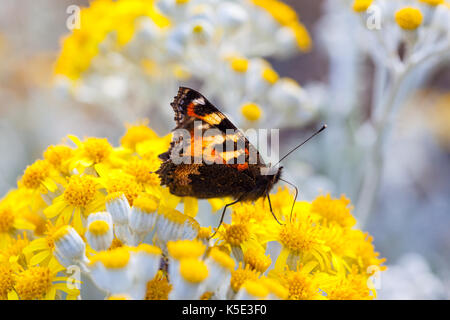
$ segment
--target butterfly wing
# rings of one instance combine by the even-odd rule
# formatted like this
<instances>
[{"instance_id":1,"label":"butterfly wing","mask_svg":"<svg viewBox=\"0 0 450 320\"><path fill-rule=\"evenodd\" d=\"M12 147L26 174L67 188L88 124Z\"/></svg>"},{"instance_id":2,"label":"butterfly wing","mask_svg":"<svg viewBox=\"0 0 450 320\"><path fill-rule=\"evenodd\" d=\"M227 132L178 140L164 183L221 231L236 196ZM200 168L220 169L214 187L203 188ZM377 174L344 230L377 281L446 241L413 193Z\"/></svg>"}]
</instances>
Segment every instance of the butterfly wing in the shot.
<instances>
[{"instance_id":1,"label":"butterfly wing","mask_svg":"<svg viewBox=\"0 0 450 320\"><path fill-rule=\"evenodd\" d=\"M172 193L181 196L193 196L199 198L205 198L231 196L236 197L255 188L255 179L260 167L265 165L257 150L253 147L242 133L232 124L230 120L202 95L193 89L181 87L171 105L174 110L176 126L174 136L168 151L159 156L164 161L157 172L161 180L161 184L169 186ZM186 157L191 161L180 163L175 161L175 157ZM189 135L177 135L177 129L184 129ZM256 156L256 161L249 162L251 156ZM214 129L211 135L206 134ZM233 146L231 152L229 146Z\"/></svg>"}]
</instances>

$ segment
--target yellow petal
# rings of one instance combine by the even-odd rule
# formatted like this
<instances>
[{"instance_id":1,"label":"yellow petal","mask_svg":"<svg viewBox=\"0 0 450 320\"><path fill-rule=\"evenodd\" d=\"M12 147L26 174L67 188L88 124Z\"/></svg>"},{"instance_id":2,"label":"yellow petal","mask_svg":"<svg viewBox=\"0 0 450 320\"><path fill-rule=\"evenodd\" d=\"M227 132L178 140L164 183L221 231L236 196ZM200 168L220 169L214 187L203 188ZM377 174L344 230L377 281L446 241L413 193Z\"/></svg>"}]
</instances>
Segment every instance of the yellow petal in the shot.
<instances>
[{"instance_id":1,"label":"yellow petal","mask_svg":"<svg viewBox=\"0 0 450 320\"><path fill-rule=\"evenodd\" d=\"M221 198L211 198L213 199L208 199L208 201L210 204L212 208L212 212L216 212L217 211L225 206L225 203L223 199Z\"/></svg>"},{"instance_id":2,"label":"yellow petal","mask_svg":"<svg viewBox=\"0 0 450 320\"><path fill-rule=\"evenodd\" d=\"M30 264L33 265L33 266L38 264L45 260L50 255L50 251L46 250L44 251L42 251L33 256L30 261Z\"/></svg>"},{"instance_id":3,"label":"yellow petal","mask_svg":"<svg viewBox=\"0 0 450 320\"><path fill-rule=\"evenodd\" d=\"M16 218L13 225L15 229L20 229L33 230L37 227L35 225L28 221L24 219L20 218Z\"/></svg>"},{"instance_id":4,"label":"yellow petal","mask_svg":"<svg viewBox=\"0 0 450 320\"><path fill-rule=\"evenodd\" d=\"M78 146L76 147L82 147L82 143L79 138L73 135L68 135L68 138Z\"/></svg>"},{"instance_id":5,"label":"yellow petal","mask_svg":"<svg viewBox=\"0 0 450 320\"><path fill-rule=\"evenodd\" d=\"M163 188L162 193L161 202L161 206L169 208L174 209L176 208L181 199L178 197L170 193L169 188Z\"/></svg>"},{"instance_id":6,"label":"yellow petal","mask_svg":"<svg viewBox=\"0 0 450 320\"><path fill-rule=\"evenodd\" d=\"M26 253L28 253L40 250L48 249L48 243L46 239L47 238L39 238L37 239L32 241L28 246L24 248L23 252Z\"/></svg>"},{"instance_id":7,"label":"yellow petal","mask_svg":"<svg viewBox=\"0 0 450 320\"><path fill-rule=\"evenodd\" d=\"M81 215L81 210L78 208L76 208L74 214L73 222L74 228L80 235L84 234L84 230Z\"/></svg>"},{"instance_id":8,"label":"yellow petal","mask_svg":"<svg viewBox=\"0 0 450 320\"><path fill-rule=\"evenodd\" d=\"M198 210L198 201L196 198L192 197L185 197L183 198L184 204L184 214L194 218L197 214Z\"/></svg>"},{"instance_id":9,"label":"yellow petal","mask_svg":"<svg viewBox=\"0 0 450 320\"><path fill-rule=\"evenodd\" d=\"M69 205L69 206L66 207L59 216L57 220L56 225L60 226L61 225L65 224L65 225L69 224L73 212L75 208L74 207Z\"/></svg>"},{"instance_id":10,"label":"yellow petal","mask_svg":"<svg viewBox=\"0 0 450 320\"><path fill-rule=\"evenodd\" d=\"M55 300L56 290L57 289L52 286L48 292L46 294L44 298L44 300Z\"/></svg>"},{"instance_id":11,"label":"yellow petal","mask_svg":"<svg viewBox=\"0 0 450 320\"><path fill-rule=\"evenodd\" d=\"M51 192L55 192L57 190L57 186L55 182L50 178L45 179L43 182L42 182L47 189Z\"/></svg>"},{"instance_id":12,"label":"yellow petal","mask_svg":"<svg viewBox=\"0 0 450 320\"><path fill-rule=\"evenodd\" d=\"M17 294L13 289L12 291L8 292L7 297L8 295L8 300L19 300L19 298Z\"/></svg>"},{"instance_id":13,"label":"yellow petal","mask_svg":"<svg viewBox=\"0 0 450 320\"><path fill-rule=\"evenodd\" d=\"M60 214L67 206L67 204L63 201L56 201L56 199L55 199L52 205L48 206L45 210L44 208L44 215L49 219L51 219L56 216Z\"/></svg>"}]
</instances>

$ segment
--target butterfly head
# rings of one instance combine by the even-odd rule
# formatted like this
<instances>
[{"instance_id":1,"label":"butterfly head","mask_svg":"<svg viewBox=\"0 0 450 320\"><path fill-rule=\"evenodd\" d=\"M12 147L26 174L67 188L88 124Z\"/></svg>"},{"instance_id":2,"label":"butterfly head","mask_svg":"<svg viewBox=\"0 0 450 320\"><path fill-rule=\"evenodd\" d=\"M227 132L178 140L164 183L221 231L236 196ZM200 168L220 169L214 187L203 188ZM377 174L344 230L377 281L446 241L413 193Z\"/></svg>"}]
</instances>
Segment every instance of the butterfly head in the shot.
<instances>
[{"instance_id":1,"label":"butterfly head","mask_svg":"<svg viewBox=\"0 0 450 320\"><path fill-rule=\"evenodd\" d=\"M252 194L252 198L256 199L269 193L275 184L279 181L283 167L271 167L267 166L260 168L260 175L257 176L256 183L256 187Z\"/></svg>"}]
</instances>

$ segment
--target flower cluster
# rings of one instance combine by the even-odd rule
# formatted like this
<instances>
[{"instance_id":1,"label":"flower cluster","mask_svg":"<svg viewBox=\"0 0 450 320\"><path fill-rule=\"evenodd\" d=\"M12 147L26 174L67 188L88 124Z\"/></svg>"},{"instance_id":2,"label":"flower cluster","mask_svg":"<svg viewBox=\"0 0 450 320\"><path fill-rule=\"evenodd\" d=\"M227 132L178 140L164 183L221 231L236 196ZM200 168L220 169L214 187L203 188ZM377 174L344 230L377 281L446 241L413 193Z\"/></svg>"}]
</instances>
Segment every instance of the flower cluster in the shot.
<instances>
[{"instance_id":1,"label":"flower cluster","mask_svg":"<svg viewBox=\"0 0 450 320\"><path fill-rule=\"evenodd\" d=\"M450 16L450 5L444 0L408 0L400 1L370 0L354 0L353 5L353 10L358 13L369 25L370 15L376 12L371 21L375 28L383 30L377 32L371 45L381 46L381 50L374 50L374 47L368 48L375 60L380 62L384 60L387 66L396 70L396 72L400 72L416 64L425 57L431 55L437 56L447 53L450 46L449 20ZM379 11L369 10L375 7ZM404 49L399 49L401 44Z\"/></svg>"},{"instance_id":2,"label":"flower cluster","mask_svg":"<svg viewBox=\"0 0 450 320\"><path fill-rule=\"evenodd\" d=\"M253 203L241 203L234 206L230 223L222 224L212 238L211 226L200 226L201 215L210 215L225 203L223 199L211 199L212 210L198 210L197 200L193 198L178 198L160 185L159 178L154 172L160 165L159 154L167 149L171 136L159 137L144 123L129 126L118 147L114 147L105 139L91 137L82 140L70 135L71 147L68 143L48 147L43 154L43 158L28 166L19 180L17 189L11 190L0 202L0 299L75 299L83 296L83 283L71 276L71 271L77 268L104 293L105 298L116 299L372 299L376 293L370 277L384 269L383 262L375 251L370 236L353 227L356 222L351 213L350 201L345 197L335 199L327 195L320 195L313 202L296 201L291 215L293 198L287 189L280 189L271 197L273 209L281 225L272 217L267 200L260 199Z\"/></svg>"},{"instance_id":3,"label":"flower cluster","mask_svg":"<svg viewBox=\"0 0 450 320\"><path fill-rule=\"evenodd\" d=\"M144 111L151 112L151 118L167 116L165 103L180 84L192 83L207 96L215 99L222 109L230 113L243 125L258 121L270 120L271 125L279 121L286 125L295 118L295 125L307 123L316 115L316 106L310 100L306 91L294 80L280 77L265 57L284 57L309 50L312 44L309 34L292 8L278 0L251 0L229 1L197 0L187 1L165 0L97 0L91 2L89 7L82 9L80 15L80 29L76 29L64 39L61 53L56 64L55 73L73 84L70 88L78 100L106 106L117 114L126 104L128 113L142 115Z\"/></svg>"}]
</instances>

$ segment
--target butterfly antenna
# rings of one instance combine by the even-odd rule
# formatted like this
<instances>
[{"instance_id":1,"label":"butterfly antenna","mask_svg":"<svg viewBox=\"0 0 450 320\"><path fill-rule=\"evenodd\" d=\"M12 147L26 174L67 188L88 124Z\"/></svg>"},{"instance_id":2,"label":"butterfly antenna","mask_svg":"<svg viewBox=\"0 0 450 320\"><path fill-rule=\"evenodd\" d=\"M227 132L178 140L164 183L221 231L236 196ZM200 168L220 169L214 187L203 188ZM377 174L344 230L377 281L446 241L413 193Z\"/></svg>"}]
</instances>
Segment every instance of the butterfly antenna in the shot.
<instances>
[{"instance_id":1,"label":"butterfly antenna","mask_svg":"<svg viewBox=\"0 0 450 320\"><path fill-rule=\"evenodd\" d=\"M290 151L284 156L278 162L275 166L277 165L283 160L291 154L314 137L327 128L327 126L325 123L320 129L313 134L307 139L296 147Z\"/></svg>"},{"instance_id":2,"label":"butterfly antenna","mask_svg":"<svg viewBox=\"0 0 450 320\"><path fill-rule=\"evenodd\" d=\"M293 204L291 208L290 216L290 220L289 220L291 223L292 219L292 215L293 211L298 195L298 190L297 186L296 186L293 184L281 178L279 180L284 182L295 188L295 194Z\"/></svg>"},{"instance_id":3,"label":"butterfly antenna","mask_svg":"<svg viewBox=\"0 0 450 320\"><path fill-rule=\"evenodd\" d=\"M277 221L278 224L282 225L282 224L277 218L273 211L270 199L270 196L268 192L266 193L268 200L269 206L271 213L276 221Z\"/></svg>"}]
</instances>

